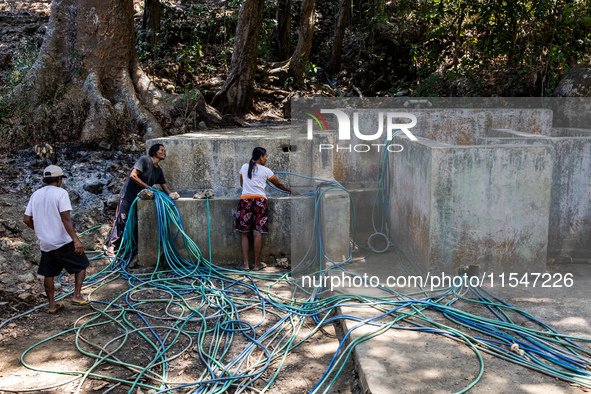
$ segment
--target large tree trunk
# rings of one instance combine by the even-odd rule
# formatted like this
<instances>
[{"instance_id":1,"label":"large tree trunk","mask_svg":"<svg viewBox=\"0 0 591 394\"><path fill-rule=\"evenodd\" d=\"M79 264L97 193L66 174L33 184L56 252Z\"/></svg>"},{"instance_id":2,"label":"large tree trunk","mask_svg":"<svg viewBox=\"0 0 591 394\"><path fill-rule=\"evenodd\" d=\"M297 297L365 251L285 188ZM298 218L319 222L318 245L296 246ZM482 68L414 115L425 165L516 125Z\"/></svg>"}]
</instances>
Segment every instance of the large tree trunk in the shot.
<instances>
[{"instance_id":1,"label":"large tree trunk","mask_svg":"<svg viewBox=\"0 0 591 394\"><path fill-rule=\"evenodd\" d=\"M303 0L300 12L300 22L298 38L298 42L295 50L289 59L271 64L267 72L268 75L273 75L281 77L292 76L294 83L300 82L304 73L304 67L308 61L311 49L314 29L314 14L315 0Z\"/></svg>"},{"instance_id":2,"label":"large tree trunk","mask_svg":"<svg viewBox=\"0 0 591 394\"><path fill-rule=\"evenodd\" d=\"M38 108L46 107L53 102L54 108L79 108L78 114L82 119L79 137L82 142L91 143L111 140L122 119L131 121L133 126L145 139L163 136L163 130L152 112L170 118L173 108L168 97L155 88L140 67L136 50L133 22L133 0L54 0L46 38L35 63L22 84L16 88L12 98L26 104L30 114L44 113ZM63 94L55 92L68 92Z\"/></svg>"},{"instance_id":3,"label":"large tree trunk","mask_svg":"<svg viewBox=\"0 0 591 394\"><path fill-rule=\"evenodd\" d=\"M330 62L326 70L330 73L336 72L340 70L341 64L342 47L349 11L350 0L340 0L340 13L338 18L336 32L333 41L333 47Z\"/></svg>"},{"instance_id":4,"label":"large tree trunk","mask_svg":"<svg viewBox=\"0 0 591 394\"><path fill-rule=\"evenodd\" d=\"M212 100L212 105L224 113L242 114L247 112L251 109L254 93L254 85L260 28L261 30L265 0L244 0L238 18L235 37L235 41L229 74L223 86Z\"/></svg>"},{"instance_id":5,"label":"large tree trunk","mask_svg":"<svg viewBox=\"0 0 591 394\"><path fill-rule=\"evenodd\" d=\"M314 29L314 14L315 0L303 0L300 13L300 24L298 42L295 50L288 63L288 74L293 78L295 83L299 82L303 76L304 67L309 58L311 49Z\"/></svg>"},{"instance_id":6,"label":"large tree trunk","mask_svg":"<svg viewBox=\"0 0 591 394\"><path fill-rule=\"evenodd\" d=\"M285 60L289 58L291 53L290 43L291 45L291 18L292 0L277 0L277 10L276 14L277 24L276 34L277 48L277 55L280 60Z\"/></svg>"},{"instance_id":7,"label":"large tree trunk","mask_svg":"<svg viewBox=\"0 0 591 394\"><path fill-rule=\"evenodd\" d=\"M158 34L160 30L161 22L161 13L160 0L145 0L144 11L142 26L143 30L147 31L146 37L146 41L155 46L158 42Z\"/></svg>"}]
</instances>

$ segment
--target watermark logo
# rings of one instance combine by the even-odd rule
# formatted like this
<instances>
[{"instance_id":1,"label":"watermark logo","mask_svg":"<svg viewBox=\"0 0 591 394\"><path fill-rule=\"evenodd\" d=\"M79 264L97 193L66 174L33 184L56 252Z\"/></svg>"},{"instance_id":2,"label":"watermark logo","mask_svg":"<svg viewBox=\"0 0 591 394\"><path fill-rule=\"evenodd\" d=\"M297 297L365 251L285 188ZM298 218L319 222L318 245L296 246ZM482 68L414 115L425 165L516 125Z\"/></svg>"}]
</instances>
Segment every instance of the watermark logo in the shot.
<instances>
[{"instance_id":1,"label":"watermark logo","mask_svg":"<svg viewBox=\"0 0 591 394\"><path fill-rule=\"evenodd\" d=\"M313 119L318 124L322 132L323 131L327 131L328 127L326 122L323 116L317 111L311 108L306 108L304 113L312 119L308 119L308 139L312 139L311 135L312 133L313 123Z\"/></svg>"},{"instance_id":2,"label":"watermark logo","mask_svg":"<svg viewBox=\"0 0 591 394\"><path fill-rule=\"evenodd\" d=\"M320 109L320 112L311 108L307 108L303 111L309 118L307 121L307 136L308 140L313 139L315 124L319 127L321 131L328 131L328 126L326 121L322 114L331 114L336 118L338 125L338 141L350 141L352 136L351 129L358 140L365 141L378 141L383 139L384 129L385 125L387 143L377 144L361 144L342 146L344 145L320 144L319 151L326 149L341 151L369 152L375 146L379 152L382 149L392 152L399 152L403 150L403 145L391 143L393 136L404 133L411 141L417 141L417 139L409 129L417 125L417 117L411 113L395 112L377 112L377 131L372 134L364 134L360 131L365 125L360 126L360 117L358 111L352 112L353 120L351 123L350 115L343 110L333 109ZM399 123L398 122L405 119L411 121Z\"/></svg>"}]
</instances>

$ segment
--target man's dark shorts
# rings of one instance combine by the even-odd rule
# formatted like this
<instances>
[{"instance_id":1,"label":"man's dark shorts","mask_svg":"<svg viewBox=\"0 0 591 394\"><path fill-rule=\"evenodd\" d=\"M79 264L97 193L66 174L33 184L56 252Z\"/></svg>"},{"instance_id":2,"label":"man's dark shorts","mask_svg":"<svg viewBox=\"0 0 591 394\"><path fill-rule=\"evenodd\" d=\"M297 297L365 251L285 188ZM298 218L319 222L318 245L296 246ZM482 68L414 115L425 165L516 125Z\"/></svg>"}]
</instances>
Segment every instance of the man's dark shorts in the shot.
<instances>
[{"instance_id":1,"label":"man's dark shorts","mask_svg":"<svg viewBox=\"0 0 591 394\"><path fill-rule=\"evenodd\" d=\"M73 241L57 249L47 252L42 252L42 254L38 270L38 274L45 277L53 277L58 276L64 268L68 273L73 274L80 272L89 266L89 261L85 254L76 254Z\"/></svg>"}]
</instances>

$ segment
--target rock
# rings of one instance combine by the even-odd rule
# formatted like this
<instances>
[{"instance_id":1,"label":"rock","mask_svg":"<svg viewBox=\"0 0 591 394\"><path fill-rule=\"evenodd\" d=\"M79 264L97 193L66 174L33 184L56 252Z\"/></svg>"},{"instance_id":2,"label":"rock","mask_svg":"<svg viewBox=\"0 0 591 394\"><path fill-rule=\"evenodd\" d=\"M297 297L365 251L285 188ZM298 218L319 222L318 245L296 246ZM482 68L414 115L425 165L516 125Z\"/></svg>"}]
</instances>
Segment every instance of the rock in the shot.
<instances>
[{"instance_id":1,"label":"rock","mask_svg":"<svg viewBox=\"0 0 591 394\"><path fill-rule=\"evenodd\" d=\"M69 190L68 193L71 203L73 204L77 203L80 199L80 195L75 191L73 190Z\"/></svg>"},{"instance_id":2,"label":"rock","mask_svg":"<svg viewBox=\"0 0 591 394\"><path fill-rule=\"evenodd\" d=\"M508 95L511 97L528 97L533 96L539 93L539 89L541 88L540 81L538 81L538 76L534 73L529 73L524 75L520 76L514 80L508 90Z\"/></svg>"},{"instance_id":3,"label":"rock","mask_svg":"<svg viewBox=\"0 0 591 394\"><path fill-rule=\"evenodd\" d=\"M150 200L154 199L154 192L151 190L147 189L143 189L143 190L139 192L137 196L141 199L144 200Z\"/></svg>"},{"instance_id":4,"label":"rock","mask_svg":"<svg viewBox=\"0 0 591 394\"><path fill-rule=\"evenodd\" d=\"M109 183L108 182L107 188L111 193L115 194L119 194L121 190L123 184L119 178L113 177Z\"/></svg>"},{"instance_id":5,"label":"rock","mask_svg":"<svg viewBox=\"0 0 591 394\"><path fill-rule=\"evenodd\" d=\"M96 182L91 184L87 184L83 186L83 189L91 193L96 195L101 194L105 185L100 182Z\"/></svg>"},{"instance_id":6,"label":"rock","mask_svg":"<svg viewBox=\"0 0 591 394\"><path fill-rule=\"evenodd\" d=\"M101 141L98 146L100 149L107 150L111 150L112 145L104 141Z\"/></svg>"},{"instance_id":7,"label":"rock","mask_svg":"<svg viewBox=\"0 0 591 394\"><path fill-rule=\"evenodd\" d=\"M135 268L138 264L138 254L137 254L133 256L129 264L128 263L128 268Z\"/></svg>"},{"instance_id":8,"label":"rock","mask_svg":"<svg viewBox=\"0 0 591 394\"><path fill-rule=\"evenodd\" d=\"M280 258L276 259L276 266L283 268L289 269L290 268L290 264L287 258Z\"/></svg>"},{"instance_id":9,"label":"rock","mask_svg":"<svg viewBox=\"0 0 591 394\"><path fill-rule=\"evenodd\" d=\"M31 24L24 27L24 32L29 34L37 32L40 28L41 26L38 24Z\"/></svg>"},{"instance_id":10,"label":"rock","mask_svg":"<svg viewBox=\"0 0 591 394\"><path fill-rule=\"evenodd\" d=\"M199 199L210 198L214 196L215 196L215 192L211 189L205 189L204 191L198 192L194 194L193 199Z\"/></svg>"},{"instance_id":11,"label":"rock","mask_svg":"<svg viewBox=\"0 0 591 394\"><path fill-rule=\"evenodd\" d=\"M26 272L26 273L16 276L17 280L27 282L31 282L35 281L35 275L31 272Z\"/></svg>"},{"instance_id":12,"label":"rock","mask_svg":"<svg viewBox=\"0 0 591 394\"><path fill-rule=\"evenodd\" d=\"M107 209L116 209L119 201L119 195L113 194L107 199L106 206Z\"/></svg>"},{"instance_id":13,"label":"rock","mask_svg":"<svg viewBox=\"0 0 591 394\"><path fill-rule=\"evenodd\" d=\"M469 78L464 76L457 79L452 82L450 88L452 97L464 97L468 95L472 88L472 83Z\"/></svg>"},{"instance_id":14,"label":"rock","mask_svg":"<svg viewBox=\"0 0 591 394\"><path fill-rule=\"evenodd\" d=\"M41 158L47 158L54 154L53 148L48 144L46 143L42 144L39 144L34 146L34 150L35 154Z\"/></svg>"},{"instance_id":15,"label":"rock","mask_svg":"<svg viewBox=\"0 0 591 394\"><path fill-rule=\"evenodd\" d=\"M176 63L170 63L166 65L159 71L159 75L162 77L171 78L177 75L180 69L180 65ZM163 82L164 81L166 80L163 78Z\"/></svg>"},{"instance_id":16,"label":"rock","mask_svg":"<svg viewBox=\"0 0 591 394\"><path fill-rule=\"evenodd\" d=\"M580 66L574 68L564 76L552 94L556 97L571 98L561 100L561 104L554 114L553 124L563 127L588 128L588 115L591 110L591 67Z\"/></svg>"},{"instance_id":17,"label":"rock","mask_svg":"<svg viewBox=\"0 0 591 394\"><path fill-rule=\"evenodd\" d=\"M202 129L206 129L207 127L207 126L204 121L200 121L198 124L198 126Z\"/></svg>"},{"instance_id":18,"label":"rock","mask_svg":"<svg viewBox=\"0 0 591 394\"><path fill-rule=\"evenodd\" d=\"M89 161L94 162L100 162L105 158L103 154L103 152L95 152L90 155Z\"/></svg>"},{"instance_id":19,"label":"rock","mask_svg":"<svg viewBox=\"0 0 591 394\"><path fill-rule=\"evenodd\" d=\"M25 292L24 293L20 293L18 296L18 298L27 303L33 303L35 300L35 296L29 293Z\"/></svg>"},{"instance_id":20,"label":"rock","mask_svg":"<svg viewBox=\"0 0 591 394\"><path fill-rule=\"evenodd\" d=\"M17 222L13 219L9 219L3 222L3 226L8 230L14 233L17 233L21 231L20 228L20 227Z\"/></svg>"},{"instance_id":21,"label":"rock","mask_svg":"<svg viewBox=\"0 0 591 394\"><path fill-rule=\"evenodd\" d=\"M553 96L558 97L587 97L591 96L591 67L575 67L563 77L553 93Z\"/></svg>"},{"instance_id":22,"label":"rock","mask_svg":"<svg viewBox=\"0 0 591 394\"><path fill-rule=\"evenodd\" d=\"M180 198L180 197L179 193L175 192L174 192L169 195L169 196L172 200L176 200Z\"/></svg>"},{"instance_id":23,"label":"rock","mask_svg":"<svg viewBox=\"0 0 591 394\"><path fill-rule=\"evenodd\" d=\"M174 93L175 91L175 86L172 84L168 84L164 86L164 90L168 93Z\"/></svg>"},{"instance_id":24,"label":"rock","mask_svg":"<svg viewBox=\"0 0 591 394\"><path fill-rule=\"evenodd\" d=\"M180 128L184 123L184 119L182 117L178 117L178 119L177 117L174 123L175 127Z\"/></svg>"}]
</instances>

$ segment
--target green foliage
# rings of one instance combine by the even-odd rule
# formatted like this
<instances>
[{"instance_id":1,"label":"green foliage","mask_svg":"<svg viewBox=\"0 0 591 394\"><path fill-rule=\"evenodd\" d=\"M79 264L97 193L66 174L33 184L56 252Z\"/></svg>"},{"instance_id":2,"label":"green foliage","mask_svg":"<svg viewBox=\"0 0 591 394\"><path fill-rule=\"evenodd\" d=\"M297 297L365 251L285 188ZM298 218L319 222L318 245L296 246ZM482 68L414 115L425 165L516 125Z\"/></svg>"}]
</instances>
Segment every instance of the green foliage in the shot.
<instances>
[{"instance_id":1,"label":"green foliage","mask_svg":"<svg viewBox=\"0 0 591 394\"><path fill-rule=\"evenodd\" d=\"M12 134L12 126L10 118L13 114L15 109L13 103L8 100L12 92L17 85L21 83L23 79L36 61L39 50L35 45L28 44L22 52L15 55L9 68L4 74L3 79L5 83L5 87L0 93L0 139L2 142L0 146L10 142ZM27 100L26 95L22 99ZM28 103L20 103L25 105Z\"/></svg>"},{"instance_id":2,"label":"green foliage","mask_svg":"<svg viewBox=\"0 0 591 394\"><path fill-rule=\"evenodd\" d=\"M548 94L555 88L565 68L583 62L588 62L591 49L591 2L571 0L502 0L437 0L430 2L415 0L397 0L388 9L389 21L401 30L401 35L409 49L409 58L419 70L426 67L445 73L460 70L468 71L530 68L546 74L544 89ZM421 84L426 83L425 90L435 78L428 81L421 79Z\"/></svg>"},{"instance_id":3,"label":"green foliage","mask_svg":"<svg viewBox=\"0 0 591 394\"><path fill-rule=\"evenodd\" d=\"M18 85L33 65L38 55L39 49L32 44L28 44L23 52L16 54L13 59L10 67L4 76L4 80L9 88L12 89Z\"/></svg>"},{"instance_id":4,"label":"green foliage","mask_svg":"<svg viewBox=\"0 0 591 394\"><path fill-rule=\"evenodd\" d=\"M441 96L437 86L439 83L439 78L438 74L434 73L419 81L419 85L416 91L416 95L420 97L434 97Z\"/></svg>"},{"instance_id":5,"label":"green foliage","mask_svg":"<svg viewBox=\"0 0 591 394\"><path fill-rule=\"evenodd\" d=\"M319 74L319 68L314 64L310 61L308 61L304 63L304 77L303 82L306 83L316 83L318 82L317 78Z\"/></svg>"},{"instance_id":6,"label":"green foliage","mask_svg":"<svg viewBox=\"0 0 591 394\"><path fill-rule=\"evenodd\" d=\"M276 61L277 59L274 53L275 48L274 44L275 40L273 36L277 27L277 21L275 18L277 10L277 5L273 2L265 2L264 8L263 19L260 34L258 48L258 57L267 61Z\"/></svg>"},{"instance_id":7,"label":"green foliage","mask_svg":"<svg viewBox=\"0 0 591 394\"><path fill-rule=\"evenodd\" d=\"M38 265L39 261L34 257L34 253L31 250L29 245L28 244L24 244L22 245L17 247L16 249L20 252L21 252L24 257L29 261L33 263Z\"/></svg>"}]
</instances>

